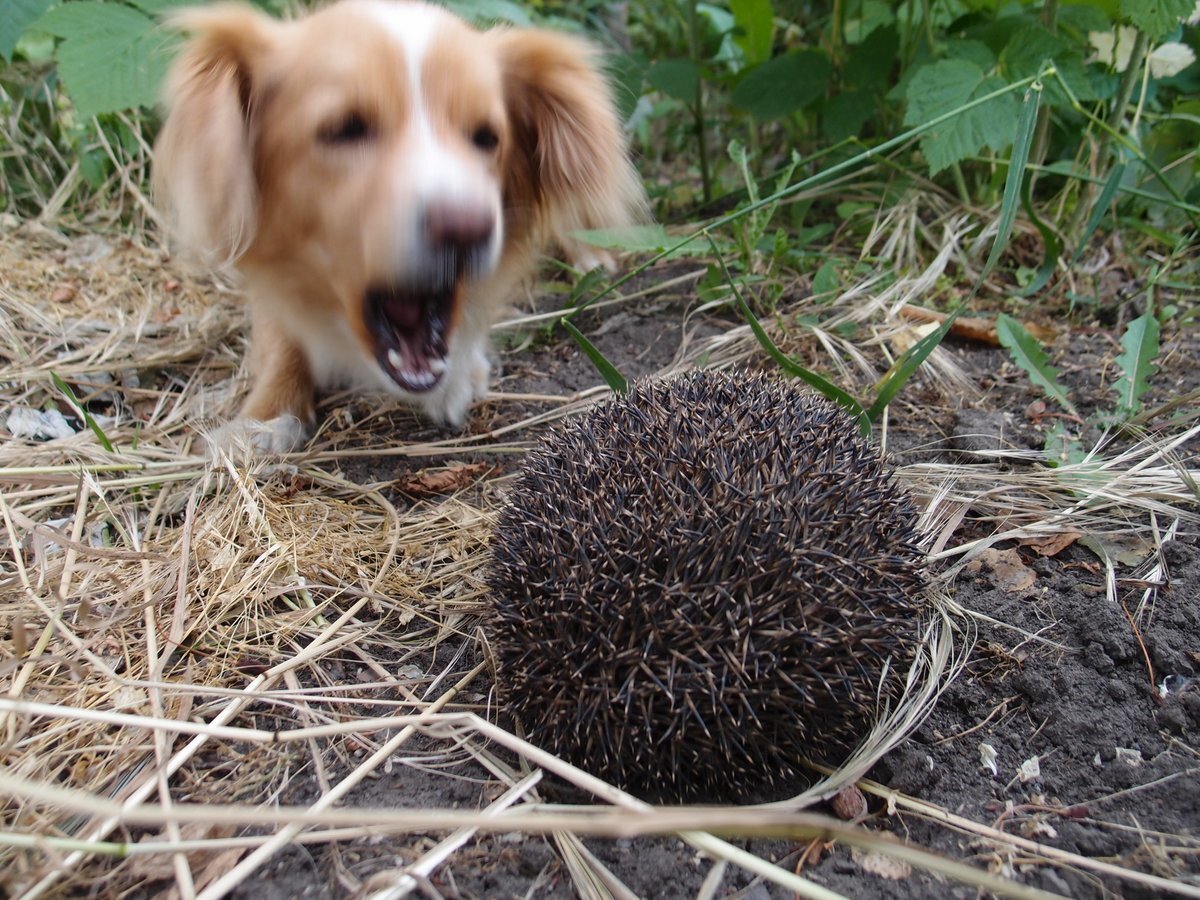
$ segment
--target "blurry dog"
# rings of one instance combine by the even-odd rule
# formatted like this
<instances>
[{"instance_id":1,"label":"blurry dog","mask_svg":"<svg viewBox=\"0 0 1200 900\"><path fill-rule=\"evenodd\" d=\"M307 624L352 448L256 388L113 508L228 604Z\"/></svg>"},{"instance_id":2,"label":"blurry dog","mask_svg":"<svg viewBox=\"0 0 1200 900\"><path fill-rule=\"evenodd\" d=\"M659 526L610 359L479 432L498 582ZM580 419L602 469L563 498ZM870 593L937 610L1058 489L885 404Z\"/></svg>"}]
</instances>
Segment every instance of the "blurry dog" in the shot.
<instances>
[{"instance_id":1,"label":"blurry dog","mask_svg":"<svg viewBox=\"0 0 1200 900\"><path fill-rule=\"evenodd\" d=\"M621 129L590 44L552 31L501 28L480 32L440 7L402 0L344 0L297 21L280 22L242 5L223 5L186 11L176 20L191 36L169 78L166 121L156 146L155 187L180 241L212 266L232 264L243 276L252 314L251 364L255 380L237 421L224 431L246 436L258 450L283 452L301 445L315 425L315 391L332 385L382 390L413 400L433 419L459 426L489 383L488 331L518 281L531 270L545 243L557 240L582 267L604 261L604 255L569 238L578 229L618 226L641 217L645 196L627 157Z\"/></svg>"}]
</instances>

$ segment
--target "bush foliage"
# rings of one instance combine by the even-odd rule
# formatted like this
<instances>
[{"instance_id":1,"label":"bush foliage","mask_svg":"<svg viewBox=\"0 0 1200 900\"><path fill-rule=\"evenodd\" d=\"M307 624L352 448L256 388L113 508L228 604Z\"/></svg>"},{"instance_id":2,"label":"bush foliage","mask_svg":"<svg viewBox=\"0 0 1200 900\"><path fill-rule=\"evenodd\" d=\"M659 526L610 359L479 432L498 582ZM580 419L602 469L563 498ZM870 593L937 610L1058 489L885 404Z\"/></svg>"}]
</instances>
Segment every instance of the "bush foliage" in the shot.
<instances>
[{"instance_id":1,"label":"bush foliage","mask_svg":"<svg viewBox=\"0 0 1200 900\"><path fill-rule=\"evenodd\" d=\"M1151 285L1169 285L1177 270L1196 274L1187 254L1200 222L1197 147L1200 143L1200 67L1196 63L1200 6L1195 0L748 0L635 0L623 5L559 0L447 0L447 6L480 24L499 22L583 30L607 46L614 81L661 221L708 221L681 241L659 227L589 236L602 245L663 255L711 252L717 261L702 286L750 317L773 312L781 288L772 271L811 272L814 293L833 293L839 285L836 251L821 243L903 196L935 187L953 193L970 215L999 206L990 252L975 288L999 265L1019 207L1042 238L1040 265L1007 264L1015 299L1036 298L1057 272L1076 262L1112 216L1156 245ZM171 9L200 0L0 0L0 138L9 148L0 155L0 211L43 218L74 212L79 219L125 222L150 210L140 192L157 123L154 102L179 36L161 23ZM1148 316L1125 333L1118 416L1134 415L1158 350L1159 318L1195 313L1151 300ZM942 337L942 328L899 359L871 399L862 402L788 360L755 330L782 366L850 407L866 427ZM1069 408L1040 349L1015 319L1000 318L999 330L1014 359L1047 394ZM866 192L818 193L819 187L868 168L880 164L892 174ZM596 298L596 281L584 279L572 295L575 313ZM601 359L596 364L614 386L623 379ZM289 0L258 0L259 5L280 14ZM585 350L594 351L566 315L563 321ZM1067 291L1073 309L1088 300Z\"/></svg>"}]
</instances>

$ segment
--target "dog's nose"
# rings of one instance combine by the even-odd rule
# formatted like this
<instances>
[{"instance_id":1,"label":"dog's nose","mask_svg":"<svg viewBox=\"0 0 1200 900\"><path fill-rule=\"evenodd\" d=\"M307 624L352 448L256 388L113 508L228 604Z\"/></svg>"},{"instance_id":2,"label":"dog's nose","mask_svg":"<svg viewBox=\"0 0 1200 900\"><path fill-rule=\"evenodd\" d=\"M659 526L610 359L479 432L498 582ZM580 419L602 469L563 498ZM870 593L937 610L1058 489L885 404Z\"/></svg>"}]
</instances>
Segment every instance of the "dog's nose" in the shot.
<instances>
[{"instance_id":1,"label":"dog's nose","mask_svg":"<svg viewBox=\"0 0 1200 900\"><path fill-rule=\"evenodd\" d=\"M440 250L451 250L463 255L479 251L491 238L494 227L493 215L487 207L442 203L429 205L425 210L424 223L426 237L431 247Z\"/></svg>"}]
</instances>

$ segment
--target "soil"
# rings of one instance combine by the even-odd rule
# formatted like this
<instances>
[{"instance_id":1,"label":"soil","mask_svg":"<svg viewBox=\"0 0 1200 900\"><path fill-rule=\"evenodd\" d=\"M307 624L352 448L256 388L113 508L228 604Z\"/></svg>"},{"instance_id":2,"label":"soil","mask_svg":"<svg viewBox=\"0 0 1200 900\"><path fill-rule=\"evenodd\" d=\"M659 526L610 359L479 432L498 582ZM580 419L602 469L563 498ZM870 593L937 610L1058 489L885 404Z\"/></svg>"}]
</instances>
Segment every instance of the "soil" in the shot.
<instances>
[{"instance_id":1,"label":"soil","mask_svg":"<svg viewBox=\"0 0 1200 900\"><path fill-rule=\"evenodd\" d=\"M964 568L950 584L952 598L972 615L978 638L968 663L924 723L870 772L869 779L963 817L1061 849L1200 888L1200 544L1193 529L1163 545L1159 559L1167 579L1149 607L1141 608L1146 570L1117 548L1117 602L1105 594L1106 568L1082 538L1060 549L1001 545L1002 558ZM949 348L978 390L976 397L949 399L918 378L893 406L888 449L899 462L961 461L964 451L999 447L1040 448L1055 417L1001 349L951 341ZM1070 897L1157 897L1156 891L1110 875L1044 863L902 809L889 815L881 800L870 797L868 822L938 854L1007 874L1017 883ZM504 835L478 838L453 855L421 889L429 897L570 897L575 891L552 839ZM289 848L238 890L240 898L347 896L345 873L364 883L373 873L410 863L414 845L410 836L329 847ZM855 898L975 897L978 892L917 870L875 874L876 868L846 847L813 848L783 841L755 841L744 844L760 856L797 869L814 882ZM713 864L676 839L587 840L589 850L637 895L650 898L695 897ZM584 318L585 332L628 377L655 371L672 362L685 331L678 317L656 308ZM487 772L466 761L434 775L417 766L400 765L347 800L352 803L477 807L490 800ZM544 341L540 346L504 355L499 391L570 393L599 382L589 360L569 341ZM1052 353L1082 414L1103 408L1109 401L1119 331L1099 328L1060 338ZM1168 334L1148 406L1180 395L1200 382L1200 337ZM786 897L791 895L730 865L712 896ZM362 481L395 478L394 461L355 464L349 474ZM699 334L716 333L730 323L688 322ZM498 423L486 407L472 427L485 430ZM287 802L312 799L299 789ZM1194 464L1197 447L1180 449ZM393 423L412 432L413 421Z\"/></svg>"},{"instance_id":2,"label":"soil","mask_svg":"<svg viewBox=\"0 0 1200 900\"><path fill-rule=\"evenodd\" d=\"M1157 555L1149 547L1110 541L1102 549L1083 537L1056 547L1003 544L949 581L949 594L969 615L977 637L969 661L923 724L868 773L872 781L961 817L1065 851L1165 878L1200 894L1200 535L1194 522L1185 521ZM1045 402L1004 350L952 338L946 346L974 389L949 391L920 373L889 407L888 449L898 463L970 463L974 450L1041 450L1050 427L1063 422L1090 447L1100 434ZM1155 891L1105 872L1049 863L884 802L869 792L867 825L943 856L1009 875L1015 883L1071 897L1150 897ZM659 371L675 363L687 341L723 333L738 320L686 316L695 305L692 264L659 268L650 277L679 280L675 293L579 318L580 329L628 378ZM235 891L244 900L299 897L340 898L411 862L443 836L403 836L288 847ZM568 898L576 894L562 855L552 838L493 835L470 840L419 886L426 897ZM481 808L495 798L496 780L467 754L413 740L400 758L346 796L346 806ZM916 869L879 874L879 866L841 845L826 847L783 841L750 841L747 849L846 896L861 898L975 897L978 892ZM648 898L696 897L714 865L677 839L588 840L586 848L636 895ZM1070 395L1084 418L1111 405L1121 324L1138 310L1109 308L1093 328L1072 328L1049 349ZM501 352L494 389L507 394L568 396L601 383L592 364L573 342L558 333ZM321 415L355 422L353 433L365 449L447 436L404 410L342 395L325 400ZM1167 330L1146 408L1177 398L1200 385L1200 334ZM345 477L362 484L386 484L438 461L366 455L337 462ZM790 894L730 865L708 896L784 899ZM520 404L483 404L467 427L480 435L527 413L553 408L532 398ZM317 799L315 777L301 768L275 800L299 804ZM993 528L966 521L954 542L986 537ZM355 760L329 753L327 778L334 782ZM520 458L483 451L478 459L512 470ZM1193 471L1200 456L1200 440L1175 451ZM1107 596L1108 573L1097 548L1115 561L1116 597ZM444 677L466 672L478 662L468 649ZM571 796L547 777L538 790L549 800ZM1144 605L1155 562L1164 573L1163 584ZM490 689L481 677L471 687L482 703ZM390 497L401 509L413 501L393 488ZM161 881L145 886L146 897L169 887ZM1168 411L1149 427L1167 425Z\"/></svg>"}]
</instances>

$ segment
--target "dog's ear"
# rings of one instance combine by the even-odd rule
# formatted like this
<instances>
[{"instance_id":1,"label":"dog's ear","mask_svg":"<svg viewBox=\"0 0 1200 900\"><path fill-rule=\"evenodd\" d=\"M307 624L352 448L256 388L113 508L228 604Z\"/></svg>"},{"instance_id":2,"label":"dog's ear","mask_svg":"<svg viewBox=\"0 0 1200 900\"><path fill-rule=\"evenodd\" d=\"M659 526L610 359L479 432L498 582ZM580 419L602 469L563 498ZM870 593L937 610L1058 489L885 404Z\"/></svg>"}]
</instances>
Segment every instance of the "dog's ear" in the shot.
<instances>
[{"instance_id":1,"label":"dog's ear","mask_svg":"<svg viewBox=\"0 0 1200 900\"><path fill-rule=\"evenodd\" d=\"M168 77L165 99L168 114L155 146L154 184L156 196L164 207L174 232L186 249L208 263L230 263L244 252L255 234L258 201L253 156L257 70L275 42L281 24L248 7L230 4L186 10L171 18L171 24L192 34Z\"/></svg>"},{"instance_id":2,"label":"dog's ear","mask_svg":"<svg viewBox=\"0 0 1200 900\"><path fill-rule=\"evenodd\" d=\"M491 31L498 45L504 81L504 92L514 139L508 160L510 203L518 213L522 207L533 212L532 226L561 240L572 230L619 226L645 218L645 198L640 182L626 155L626 144L607 82L600 72L596 51L589 43L561 33L532 29Z\"/></svg>"}]
</instances>

